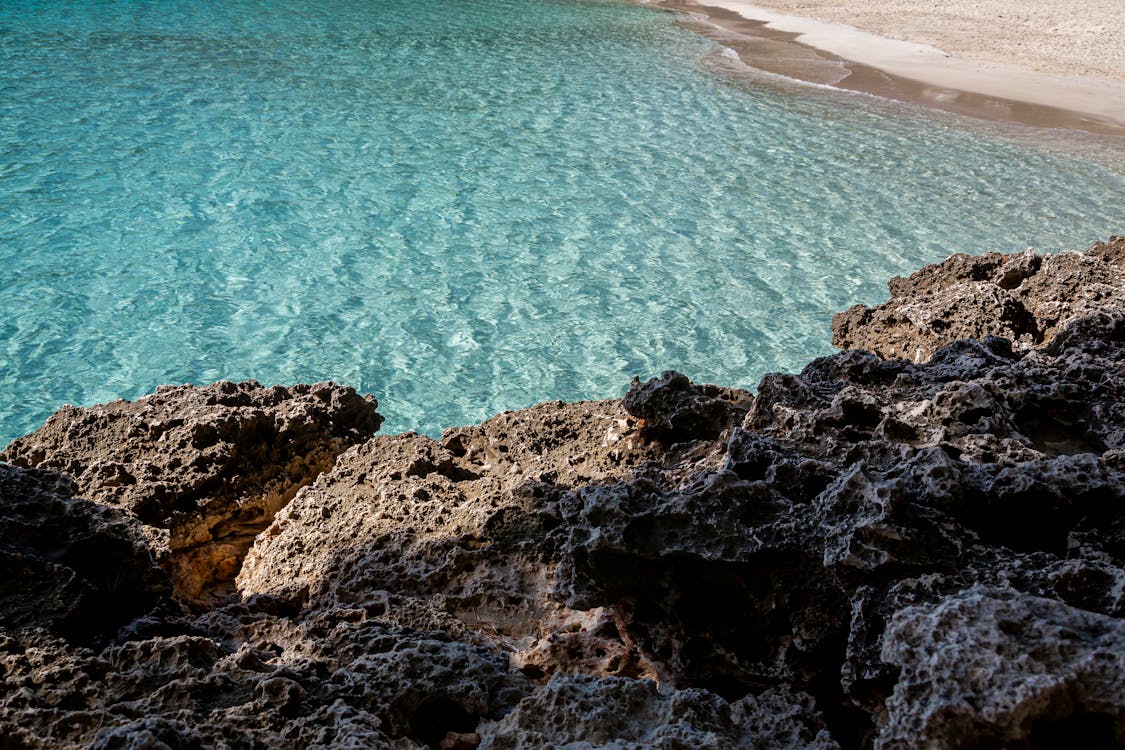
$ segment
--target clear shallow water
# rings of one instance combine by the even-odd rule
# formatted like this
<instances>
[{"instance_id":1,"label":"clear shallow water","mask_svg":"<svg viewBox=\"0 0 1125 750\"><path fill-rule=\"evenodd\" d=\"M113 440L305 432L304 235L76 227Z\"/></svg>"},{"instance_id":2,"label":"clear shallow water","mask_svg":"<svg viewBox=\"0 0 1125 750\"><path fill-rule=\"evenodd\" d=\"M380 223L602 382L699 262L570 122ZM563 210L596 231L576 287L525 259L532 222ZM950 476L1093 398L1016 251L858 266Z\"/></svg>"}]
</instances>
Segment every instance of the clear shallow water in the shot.
<instances>
[{"instance_id":1,"label":"clear shallow water","mask_svg":"<svg viewBox=\"0 0 1125 750\"><path fill-rule=\"evenodd\" d=\"M683 28L673 15L606 0L323 1L235 0L4 1L0 10L0 443L34 428L62 403L87 404L147 393L158 384L253 378L268 384L333 379L378 395L388 430L436 431L549 398L611 397L622 393L630 377L676 367L698 379L752 387L766 371L799 369L810 357L829 352L830 315L855 302L883 300L887 278L958 251L1076 248L1125 229L1125 175L1086 161L1036 151L879 107L759 89L717 73L718 48Z\"/></svg>"}]
</instances>

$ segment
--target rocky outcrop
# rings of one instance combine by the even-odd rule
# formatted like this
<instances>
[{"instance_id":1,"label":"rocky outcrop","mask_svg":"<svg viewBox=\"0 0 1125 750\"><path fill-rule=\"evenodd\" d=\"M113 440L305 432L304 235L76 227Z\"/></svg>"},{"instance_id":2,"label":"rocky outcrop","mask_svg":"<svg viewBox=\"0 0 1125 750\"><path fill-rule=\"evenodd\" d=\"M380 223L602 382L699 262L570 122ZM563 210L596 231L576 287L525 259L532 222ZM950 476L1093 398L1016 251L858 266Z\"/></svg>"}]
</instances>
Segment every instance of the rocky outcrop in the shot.
<instances>
[{"instance_id":1,"label":"rocky outcrop","mask_svg":"<svg viewBox=\"0 0 1125 750\"><path fill-rule=\"evenodd\" d=\"M894 616L883 645L883 659L903 670L888 704L887 730L879 739L880 748L906 748L922 746L1061 746L1104 747L1122 735L1121 707L1125 702L1125 621L1012 590L974 587L929 606L905 608Z\"/></svg>"},{"instance_id":2,"label":"rocky outcrop","mask_svg":"<svg viewBox=\"0 0 1125 750\"><path fill-rule=\"evenodd\" d=\"M747 411L752 404L752 395L744 391L694 383L681 373L669 371L647 382L635 378L622 401L622 407L638 420L647 437L660 438L668 442L678 442L698 438L714 438L726 427Z\"/></svg>"},{"instance_id":3,"label":"rocky outcrop","mask_svg":"<svg viewBox=\"0 0 1125 750\"><path fill-rule=\"evenodd\" d=\"M834 750L839 747L831 740L808 696L774 689L757 696L747 696L732 704L706 690L669 690L658 692L653 681L557 675L523 701L500 722L488 722L481 728L481 750L536 750L547 747L576 747L612 750L684 749L715 750L739 747L778 750L805 748L812 750Z\"/></svg>"},{"instance_id":4,"label":"rocky outcrop","mask_svg":"<svg viewBox=\"0 0 1125 750\"><path fill-rule=\"evenodd\" d=\"M1124 477L1122 473L1125 317L1105 314L1039 351L1018 355L1001 339L954 344L921 366L853 351L816 361L800 375L766 376L751 409L717 449L722 453L690 473L662 471L568 493L558 504L565 536L561 543L558 592L570 607L615 606L627 636L675 685L704 687L732 698L781 683L812 693L841 745L865 745L894 719L883 714L899 671L879 650L887 625L902 607L933 604L973 584L1005 585L1084 608L1105 621L1122 616Z\"/></svg>"},{"instance_id":5,"label":"rocky outcrop","mask_svg":"<svg viewBox=\"0 0 1125 750\"><path fill-rule=\"evenodd\" d=\"M1007 337L1018 351L1046 344L1070 322L1103 309L1125 309L1125 236L1115 236L1105 243L1097 243L1084 253L1065 252L1054 255L988 253L978 256L955 254L939 264L927 266L907 278L895 277L889 284L891 300L874 308L858 305L833 317L833 344L844 349L865 349L885 358L901 358L916 362L927 360L940 348L962 339L981 339L988 335Z\"/></svg>"},{"instance_id":6,"label":"rocky outcrop","mask_svg":"<svg viewBox=\"0 0 1125 750\"><path fill-rule=\"evenodd\" d=\"M83 643L98 643L154 607L170 590L167 578L155 563L139 522L121 511L72 498L76 488L69 479L48 471L19 469L0 463L0 595L0 628L11 630L42 628Z\"/></svg>"},{"instance_id":7,"label":"rocky outcrop","mask_svg":"<svg viewBox=\"0 0 1125 750\"><path fill-rule=\"evenodd\" d=\"M568 489L630 477L643 463L658 460L660 452L638 436L635 422L618 402L557 403L497 416L478 426L447 431L440 441L412 434L378 437L341 455L335 470L321 477L280 513L250 552L237 583L244 595L266 595L309 610L340 607L360 608L381 620L419 629L438 629L507 653L516 669L542 679L561 667L599 675L651 675L651 668L637 661L641 656L619 638L611 611L597 608L568 609L551 597L557 562L550 539L559 522L555 502Z\"/></svg>"},{"instance_id":8,"label":"rocky outcrop","mask_svg":"<svg viewBox=\"0 0 1125 750\"><path fill-rule=\"evenodd\" d=\"M200 602L222 598L254 537L300 488L328 469L343 450L372 436L382 421L375 400L331 383L265 388L252 381L240 384L225 382L203 387L186 386L164 387L137 402L119 401L90 408L64 407L34 433L13 442L0 455L0 460L19 466L56 471L73 481L78 496L124 509L146 527L154 550L168 565L177 594L183 601Z\"/></svg>"},{"instance_id":9,"label":"rocky outcrop","mask_svg":"<svg viewBox=\"0 0 1125 750\"><path fill-rule=\"evenodd\" d=\"M1030 347L993 334L1009 332L1002 316L979 319L980 338L946 344L921 363L850 350L814 361L801 373L767 375L754 393L698 384L675 372L633 386L621 401L543 404L430 437L411 434L369 437L380 420L371 402L333 385L264 390L254 384L163 391L147 401L65 412L3 454L27 468L0 467L0 552L16 571L0 594L12 614L0 616L0 733L9 747L580 748L806 748L1125 747L1125 312L1108 293L1097 311L1084 292L1057 302L1020 297L1038 326L1057 312L1052 334ZM185 529L206 528L212 542L223 541L218 516L236 525L255 507L243 553L194 555L196 575L213 582L238 571L229 588L188 586L175 561ZM986 282L1007 292L1028 287L1055 259L994 260ZM917 302L941 286L939 266L919 274ZM147 439L147 416L159 412L182 422ZM224 425L221 443L193 442L200 423ZM1114 242L1076 262L1119 264ZM102 605L113 615L85 625L84 614ZM193 463L218 443L222 461ZM128 571L127 579L106 584L107 569ZM25 570L47 584L19 588Z\"/></svg>"}]
</instances>

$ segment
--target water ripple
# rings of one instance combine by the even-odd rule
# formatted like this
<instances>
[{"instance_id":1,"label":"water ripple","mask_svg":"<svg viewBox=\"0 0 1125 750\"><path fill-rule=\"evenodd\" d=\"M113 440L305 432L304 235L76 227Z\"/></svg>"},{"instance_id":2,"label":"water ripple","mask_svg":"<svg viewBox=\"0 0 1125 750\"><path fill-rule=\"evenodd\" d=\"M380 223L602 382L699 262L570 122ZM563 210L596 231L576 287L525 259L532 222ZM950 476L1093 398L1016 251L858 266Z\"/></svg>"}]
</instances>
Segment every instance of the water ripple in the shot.
<instances>
[{"instance_id":1,"label":"water ripple","mask_svg":"<svg viewBox=\"0 0 1125 750\"><path fill-rule=\"evenodd\" d=\"M391 430L434 431L546 399L618 396L630 378L674 367L705 380L750 386L767 370L792 369L827 351L830 314L854 302L885 298L885 279L952 252L1081 246L1125 227L1125 178L1111 168L1013 144L903 111L763 89L719 74L721 51L667 14L609 0L465 0L459 3L241 0L70 2L14 0L0 4L0 288L0 442L32 429L59 405L139 396L161 383L253 378L270 384L333 378L379 396Z\"/></svg>"}]
</instances>

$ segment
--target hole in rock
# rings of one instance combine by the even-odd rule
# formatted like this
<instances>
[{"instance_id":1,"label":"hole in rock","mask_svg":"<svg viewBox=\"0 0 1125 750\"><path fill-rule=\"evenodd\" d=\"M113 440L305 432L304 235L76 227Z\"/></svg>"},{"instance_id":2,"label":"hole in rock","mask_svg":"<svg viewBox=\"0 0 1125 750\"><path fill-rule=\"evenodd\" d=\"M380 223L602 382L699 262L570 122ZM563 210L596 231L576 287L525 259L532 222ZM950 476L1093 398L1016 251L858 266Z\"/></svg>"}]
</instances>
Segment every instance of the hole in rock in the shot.
<instances>
[{"instance_id":1,"label":"hole in rock","mask_svg":"<svg viewBox=\"0 0 1125 750\"><path fill-rule=\"evenodd\" d=\"M757 481L765 479L768 470L774 463L775 455L767 453L749 454L741 456L737 460L732 460L732 467L739 478L750 481Z\"/></svg>"},{"instance_id":2,"label":"hole in rock","mask_svg":"<svg viewBox=\"0 0 1125 750\"><path fill-rule=\"evenodd\" d=\"M875 726L870 713L857 707L839 703L828 703L818 697L817 706L822 710L822 715L832 737L843 750L857 750L871 747L875 733Z\"/></svg>"},{"instance_id":3,"label":"hole in rock","mask_svg":"<svg viewBox=\"0 0 1125 750\"><path fill-rule=\"evenodd\" d=\"M871 433L883 419L882 412L878 405L859 401L849 401L840 403L840 418L829 420L829 424L853 431L857 433Z\"/></svg>"},{"instance_id":4,"label":"hole in rock","mask_svg":"<svg viewBox=\"0 0 1125 750\"><path fill-rule=\"evenodd\" d=\"M832 737L843 750L857 750L871 747L875 733L873 718L869 712L854 704L853 700L845 694L840 680L841 666L846 658L847 636L840 631L821 643L816 653L810 655L811 678L805 689L814 696L816 704ZM885 691L877 701L881 704L892 690L889 685Z\"/></svg>"},{"instance_id":5,"label":"hole in rock","mask_svg":"<svg viewBox=\"0 0 1125 750\"><path fill-rule=\"evenodd\" d=\"M986 544L1003 546L1018 552L1048 552L1065 557L1067 546L1067 535L1072 523L1065 512L1049 499L1020 497L970 515L965 524L978 533ZM1012 523L1013 518L1023 519L1023 523Z\"/></svg>"},{"instance_id":6,"label":"hole in rock","mask_svg":"<svg viewBox=\"0 0 1125 750\"><path fill-rule=\"evenodd\" d=\"M543 669L535 665L526 665L519 670L527 677L532 680L542 680L546 675Z\"/></svg>"},{"instance_id":7,"label":"hole in rock","mask_svg":"<svg viewBox=\"0 0 1125 750\"><path fill-rule=\"evenodd\" d=\"M441 445L457 458L463 458L467 453L467 447L465 444L465 436L457 434L453 434L448 437L442 437Z\"/></svg>"},{"instance_id":8,"label":"hole in rock","mask_svg":"<svg viewBox=\"0 0 1125 750\"><path fill-rule=\"evenodd\" d=\"M944 453L954 460L958 460L963 453L963 450L947 443L941 443L939 446Z\"/></svg>"},{"instance_id":9,"label":"hole in rock","mask_svg":"<svg viewBox=\"0 0 1125 750\"><path fill-rule=\"evenodd\" d=\"M991 415L993 413L991 409L981 408L973 408L963 412L957 417L958 421L965 425L975 425Z\"/></svg>"},{"instance_id":10,"label":"hole in rock","mask_svg":"<svg viewBox=\"0 0 1125 750\"><path fill-rule=\"evenodd\" d=\"M979 492L966 497L965 507L972 509L958 519L980 535L982 541L991 545L1001 545L1018 552L1047 552L1064 558L1067 554L1070 533L1077 529L1107 528L1112 522L1109 509L1117 508L1114 490L1103 486L1082 487L1080 482L1072 481L1066 493L1053 492L1042 484L1033 483L1028 486L1001 490L996 498Z\"/></svg>"},{"instance_id":11,"label":"hole in rock","mask_svg":"<svg viewBox=\"0 0 1125 750\"><path fill-rule=\"evenodd\" d=\"M436 748L449 732L468 733L473 731L478 723L478 718L468 712L458 703L448 698L438 698L423 703L418 707L410 721L411 733L410 738L431 748Z\"/></svg>"},{"instance_id":12,"label":"hole in rock","mask_svg":"<svg viewBox=\"0 0 1125 750\"><path fill-rule=\"evenodd\" d=\"M913 426L889 416L881 423L883 435L890 441L902 443L913 443L919 441L919 435L917 429Z\"/></svg>"},{"instance_id":13,"label":"hole in rock","mask_svg":"<svg viewBox=\"0 0 1125 750\"><path fill-rule=\"evenodd\" d=\"M409 477L413 476L423 478L437 471L437 466L431 462L420 458L413 461L408 465L405 474Z\"/></svg>"},{"instance_id":14,"label":"hole in rock","mask_svg":"<svg viewBox=\"0 0 1125 750\"><path fill-rule=\"evenodd\" d=\"M1022 409L1012 417L1012 423L1016 430L1030 440L1034 448L1049 458L1086 453L1102 454L1106 447L1097 436L1090 433L1084 422L1078 421L1071 424L1066 424L1050 414L1054 408L1069 408L1064 405L1057 407L1039 404Z\"/></svg>"},{"instance_id":15,"label":"hole in rock","mask_svg":"<svg viewBox=\"0 0 1125 750\"><path fill-rule=\"evenodd\" d=\"M308 599L308 586L303 586L286 591L283 595L257 594L246 600L246 604L250 611L273 615L277 617L294 618L300 613Z\"/></svg>"}]
</instances>

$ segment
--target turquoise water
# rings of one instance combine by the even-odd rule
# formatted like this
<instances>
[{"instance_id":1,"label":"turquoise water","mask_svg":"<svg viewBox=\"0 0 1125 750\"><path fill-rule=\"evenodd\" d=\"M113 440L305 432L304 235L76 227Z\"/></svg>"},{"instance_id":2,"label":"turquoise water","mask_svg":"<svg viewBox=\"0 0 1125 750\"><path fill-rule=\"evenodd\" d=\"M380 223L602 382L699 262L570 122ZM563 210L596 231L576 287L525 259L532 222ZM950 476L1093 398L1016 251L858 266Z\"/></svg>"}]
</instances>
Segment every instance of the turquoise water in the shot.
<instances>
[{"instance_id":1,"label":"turquoise water","mask_svg":"<svg viewBox=\"0 0 1125 750\"><path fill-rule=\"evenodd\" d=\"M88 404L150 392L157 384L254 378L268 384L333 379L378 396L390 430L435 431L543 400L617 396L631 378L675 367L698 379L752 387L765 371L791 370L829 350L829 316L856 301L881 301L887 278L957 251L1077 248L1125 229L1125 175L1084 160L1027 148L854 97L786 93L725 75L720 50L667 13L607 0L346 0L117 0L113 2L4 0L0 5L0 443L34 428L62 403Z\"/></svg>"}]
</instances>

